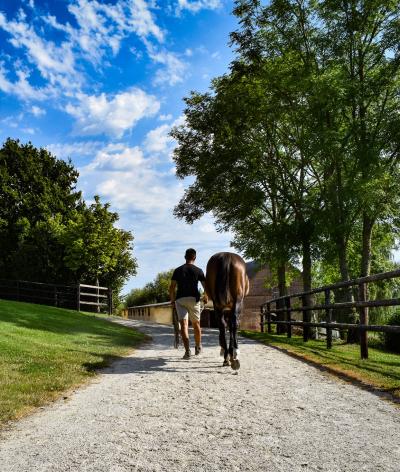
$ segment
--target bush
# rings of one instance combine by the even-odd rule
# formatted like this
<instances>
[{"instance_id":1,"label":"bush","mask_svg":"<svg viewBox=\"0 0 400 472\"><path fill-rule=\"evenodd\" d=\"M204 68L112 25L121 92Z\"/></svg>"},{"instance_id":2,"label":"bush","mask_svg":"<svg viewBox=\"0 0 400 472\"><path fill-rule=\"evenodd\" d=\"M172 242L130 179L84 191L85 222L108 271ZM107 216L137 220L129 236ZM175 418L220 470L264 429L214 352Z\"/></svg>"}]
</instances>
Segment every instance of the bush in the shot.
<instances>
[{"instance_id":1,"label":"bush","mask_svg":"<svg viewBox=\"0 0 400 472\"><path fill-rule=\"evenodd\" d=\"M384 333L385 345L386 348L391 351L395 352L400 353L400 333ZM398 311L392 314L387 322L387 325L395 325L400 326L400 311Z\"/></svg>"}]
</instances>

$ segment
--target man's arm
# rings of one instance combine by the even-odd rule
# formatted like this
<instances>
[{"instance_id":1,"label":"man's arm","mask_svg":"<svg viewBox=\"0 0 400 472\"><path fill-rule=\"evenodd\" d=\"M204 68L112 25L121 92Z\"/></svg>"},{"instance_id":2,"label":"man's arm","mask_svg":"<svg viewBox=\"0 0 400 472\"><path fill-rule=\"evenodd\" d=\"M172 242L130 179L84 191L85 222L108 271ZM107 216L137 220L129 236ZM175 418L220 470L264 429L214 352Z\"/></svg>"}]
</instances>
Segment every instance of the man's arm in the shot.
<instances>
[{"instance_id":1,"label":"man's arm","mask_svg":"<svg viewBox=\"0 0 400 472\"><path fill-rule=\"evenodd\" d=\"M203 298L204 303L207 304L208 302L208 298L209 300L208 295L206 291L205 282L206 281L201 281L201 283L203 287L204 291Z\"/></svg>"},{"instance_id":2,"label":"man's arm","mask_svg":"<svg viewBox=\"0 0 400 472\"><path fill-rule=\"evenodd\" d=\"M176 298L176 281L172 279L169 288L169 294L171 303L174 303Z\"/></svg>"}]
</instances>

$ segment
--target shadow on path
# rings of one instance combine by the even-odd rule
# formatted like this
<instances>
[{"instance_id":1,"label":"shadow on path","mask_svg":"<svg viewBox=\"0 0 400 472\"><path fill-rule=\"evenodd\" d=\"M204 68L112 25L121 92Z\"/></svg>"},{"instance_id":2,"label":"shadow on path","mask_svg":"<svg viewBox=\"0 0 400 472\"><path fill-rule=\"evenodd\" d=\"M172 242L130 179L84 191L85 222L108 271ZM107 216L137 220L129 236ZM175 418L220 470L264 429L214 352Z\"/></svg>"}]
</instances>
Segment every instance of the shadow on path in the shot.
<instances>
[{"instance_id":1,"label":"shadow on path","mask_svg":"<svg viewBox=\"0 0 400 472\"><path fill-rule=\"evenodd\" d=\"M191 374L230 373L232 372L230 368L222 368L222 358L219 358L218 329L202 329L202 344L204 349L209 348L215 349L215 358L213 359L206 355L194 356L188 361L182 359L184 351L182 347L174 349L174 332L172 327L168 325L144 323L140 321L124 320L116 320L111 318L108 320L122 325L133 328L147 335L151 338L136 349L133 356L116 358L112 365L106 368L101 370L101 374L151 374L157 372L170 372L181 373L190 372ZM193 333L190 329L191 348L193 348ZM243 338L243 344L250 344L252 341ZM149 351L153 351L155 355L150 355Z\"/></svg>"}]
</instances>

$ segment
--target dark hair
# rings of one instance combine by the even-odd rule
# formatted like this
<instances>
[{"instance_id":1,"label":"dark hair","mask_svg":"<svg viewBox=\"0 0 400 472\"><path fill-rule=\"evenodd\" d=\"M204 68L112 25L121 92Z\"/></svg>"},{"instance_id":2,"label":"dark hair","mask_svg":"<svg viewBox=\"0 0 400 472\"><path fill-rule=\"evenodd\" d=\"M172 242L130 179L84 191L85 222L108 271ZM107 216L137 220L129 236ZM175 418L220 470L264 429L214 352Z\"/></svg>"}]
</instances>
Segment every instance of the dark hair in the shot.
<instances>
[{"instance_id":1,"label":"dark hair","mask_svg":"<svg viewBox=\"0 0 400 472\"><path fill-rule=\"evenodd\" d=\"M185 259L188 260L194 260L196 257L196 250L192 248L190 248L186 250L185 255Z\"/></svg>"}]
</instances>

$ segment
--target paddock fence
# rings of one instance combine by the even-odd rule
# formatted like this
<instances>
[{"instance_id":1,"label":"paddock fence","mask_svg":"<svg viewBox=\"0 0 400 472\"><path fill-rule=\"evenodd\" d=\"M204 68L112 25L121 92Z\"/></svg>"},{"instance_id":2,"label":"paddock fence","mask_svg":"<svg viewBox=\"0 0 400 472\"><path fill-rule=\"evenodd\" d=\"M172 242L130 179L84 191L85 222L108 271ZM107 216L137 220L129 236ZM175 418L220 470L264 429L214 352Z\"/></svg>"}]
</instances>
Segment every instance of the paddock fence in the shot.
<instances>
[{"instance_id":1,"label":"paddock fence","mask_svg":"<svg viewBox=\"0 0 400 472\"><path fill-rule=\"evenodd\" d=\"M30 303L40 304L81 311L83 307L85 311L105 311L112 315L113 305L113 298L111 288L94 285L80 284L70 285L43 283L19 280L8 280L0 279L0 298L8 300L22 301Z\"/></svg>"},{"instance_id":2,"label":"paddock fence","mask_svg":"<svg viewBox=\"0 0 400 472\"><path fill-rule=\"evenodd\" d=\"M390 307L400 305L400 298L396 298L373 300L368 300L368 284L381 281L386 281L400 277L400 269L382 273L316 288L312 290L271 299L261 305L260 322L260 329L263 333L266 325L268 333L272 332L271 326L280 324L287 326L287 337L292 338L292 326L297 326L303 328L303 341L307 342L310 336L310 328L325 328L327 348L332 348L332 331L339 329L352 329L358 331L360 340L360 354L362 359L368 358L368 342L367 331L390 333L400 333L400 326L386 325L375 325L369 324L368 309L374 307ZM359 323L343 323L333 321L333 311L342 309L358 310L359 316ZM357 289L356 301L332 302L332 295L341 289ZM311 314L315 311L325 313L325 321L319 322L311 322ZM303 317L302 321L292 319L292 313L299 312ZM314 303L314 298L323 296L324 303ZM276 320L277 314L283 314L284 320Z\"/></svg>"}]
</instances>

